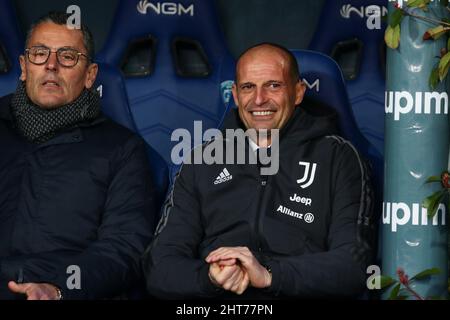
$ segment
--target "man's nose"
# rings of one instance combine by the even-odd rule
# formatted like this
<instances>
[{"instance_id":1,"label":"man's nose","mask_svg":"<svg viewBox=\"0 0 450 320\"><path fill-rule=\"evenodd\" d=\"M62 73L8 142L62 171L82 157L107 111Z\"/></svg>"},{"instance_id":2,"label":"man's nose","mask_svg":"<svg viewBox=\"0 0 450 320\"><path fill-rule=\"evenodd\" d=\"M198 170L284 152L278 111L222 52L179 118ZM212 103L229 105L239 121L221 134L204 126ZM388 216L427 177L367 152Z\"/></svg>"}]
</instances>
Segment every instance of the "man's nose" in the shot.
<instances>
[{"instance_id":1,"label":"man's nose","mask_svg":"<svg viewBox=\"0 0 450 320\"><path fill-rule=\"evenodd\" d=\"M56 71L58 67L57 54L56 52L50 52L49 58L48 59L46 63L46 69L49 70Z\"/></svg>"},{"instance_id":2,"label":"man's nose","mask_svg":"<svg viewBox=\"0 0 450 320\"><path fill-rule=\"evenodd\" d=\"M263 87L258 87L256 88L255 97L255 104L258 105L262 105L267 101L267 97L266 90L265 91Z\"/></svg>"}]
</instances>

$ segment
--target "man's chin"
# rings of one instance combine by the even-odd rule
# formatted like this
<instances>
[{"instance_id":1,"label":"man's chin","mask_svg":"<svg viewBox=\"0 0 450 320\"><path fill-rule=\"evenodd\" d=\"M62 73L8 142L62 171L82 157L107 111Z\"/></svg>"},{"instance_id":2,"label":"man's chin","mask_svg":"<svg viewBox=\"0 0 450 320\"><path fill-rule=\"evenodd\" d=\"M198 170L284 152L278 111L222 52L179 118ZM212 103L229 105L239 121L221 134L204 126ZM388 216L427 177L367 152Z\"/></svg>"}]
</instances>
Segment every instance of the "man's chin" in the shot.
<instances>
[{"instance_id":1,"label":"man's chin","mask_svg":"<svg viewBox=\"0 0 450 320\"><path fill-rule=\"evenodd\" d=\"M41 98L35 100L37 101L33 101L35 104L44 109L54 109L62 106L68 103L64 100L58 97L43 97Z\"/></svg>"},{"instance_id":2,"label":"man's chin","mask_svg":"<svg viewBox=\"0 0 450 320\"><path fill-rule=\"evenodd\" d=\"M269 131L269 133L271 129L274 129L274 126L270 125L266 125L265 123L265 125L253 124L253 127L250 127L258 132L263 131L261 132L267 131L265 132Z\"/></svg>"}]
</instances>

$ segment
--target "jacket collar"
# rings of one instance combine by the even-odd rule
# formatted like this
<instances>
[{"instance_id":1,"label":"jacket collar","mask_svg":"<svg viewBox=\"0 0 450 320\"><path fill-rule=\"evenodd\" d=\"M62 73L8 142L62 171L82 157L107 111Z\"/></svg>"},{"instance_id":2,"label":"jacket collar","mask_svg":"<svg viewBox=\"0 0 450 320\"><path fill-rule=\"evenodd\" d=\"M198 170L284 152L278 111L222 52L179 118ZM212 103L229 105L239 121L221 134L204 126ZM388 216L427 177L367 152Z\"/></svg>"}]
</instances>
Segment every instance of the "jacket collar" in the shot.
<instances>
[{"instance_id":1,"label":"jacket collar","mask_svg":"<svg viewBox=\"0 0 450 320\"><path fill-rule=\"evenodd\" d=\"M101 113L99 117L91 121L86 121L79 124L74 128L62 132L58 134L53 138L42 144L36 145L36 150L46 146L53 145L61 144L76 143L83 141L83 135L82 128L92 127L101 123L105 121L106 119L102 113ZM9 122L14 126L13 116L11 110L11 101L13 94L11 94L0 98L0 119Z\"/></svg>"}]
</instances>

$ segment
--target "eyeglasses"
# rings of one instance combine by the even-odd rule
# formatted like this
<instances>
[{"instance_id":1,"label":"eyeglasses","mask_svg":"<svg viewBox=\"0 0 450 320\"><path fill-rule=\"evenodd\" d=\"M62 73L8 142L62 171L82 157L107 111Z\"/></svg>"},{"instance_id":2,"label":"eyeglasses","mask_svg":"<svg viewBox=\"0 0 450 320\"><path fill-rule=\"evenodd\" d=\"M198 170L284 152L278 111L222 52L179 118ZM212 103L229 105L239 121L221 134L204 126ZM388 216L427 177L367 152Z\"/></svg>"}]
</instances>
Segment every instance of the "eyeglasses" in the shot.
<instances>
[{"instance_id":1,"label":"eyeglasses","mask_svg":"<svg viewBox=\"0 0 450 320\"><path fill-rule=\"evenodd\" d=\"M74 67L78 62L80 56L84 56L89 62L90 60L88 56L74 49L66 47L62 47L55 51L53 51L49 48L45 46L34 46L24 50L27 54L28 60L32 63L36 65L41 65L45 64L48 60L51 53L54 52L56 53L57 60L60 65L64 67Z\"/></svg>"}]
</instances>

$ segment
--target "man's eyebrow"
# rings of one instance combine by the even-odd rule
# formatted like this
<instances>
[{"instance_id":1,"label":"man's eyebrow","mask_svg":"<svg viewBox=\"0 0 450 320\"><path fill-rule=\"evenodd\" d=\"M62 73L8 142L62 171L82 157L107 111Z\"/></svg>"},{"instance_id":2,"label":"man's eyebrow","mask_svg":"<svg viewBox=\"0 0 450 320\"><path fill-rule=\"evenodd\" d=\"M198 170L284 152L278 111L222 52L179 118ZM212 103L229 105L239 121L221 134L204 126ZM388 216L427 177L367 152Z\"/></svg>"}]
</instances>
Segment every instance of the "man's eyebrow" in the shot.
<instances>
[{"instance_id":1,"label":"man's eyebrow","mask_svg":"<svg viewBox=\"0 0 450 320\"><path fill-rule=\"evenodd\" d=\"M83 51L75 47L71 46L64 46L57 49L71 49L75 50L79 52L81 52Z\"/></svg>"},{"instance_id":2,"label":"man's eyebrow","mask_svg":"<svg viewBox=\"0 0 450 320\"><path fill-rule=\"evenodd\" d=\"M283 81L281 80L269 80L264 83L283 83Z\"/></svg>"},{"instance_id":3,"label":"man's eyebrow","mask_svg":"<svg viewBox=\"0 0 450 320\"><path fill-rule=\"evenodd\" d=\"M67 49L71 49L75 50L79 52L83 52L81 50L72 46L61 46L63 47L55 48L55 50L58 50L62 48ZM49 46L43 43L39 42L36 42L38 43L31 45L33 46L29 46L32 47L41 46L46 47L50 49L54 49Z\"/></svg>"},{"instance_id":4,"label":"man's eyebrow","mask_svg":"<svg viewBox=\"0 0 450 320\"><path fill-rule=\"evenodd\" d=\"M238 83L238 86L247 85L254 85L254 83L252 82L240 82L242 83Z\"/></svg>"}]
</instances>

